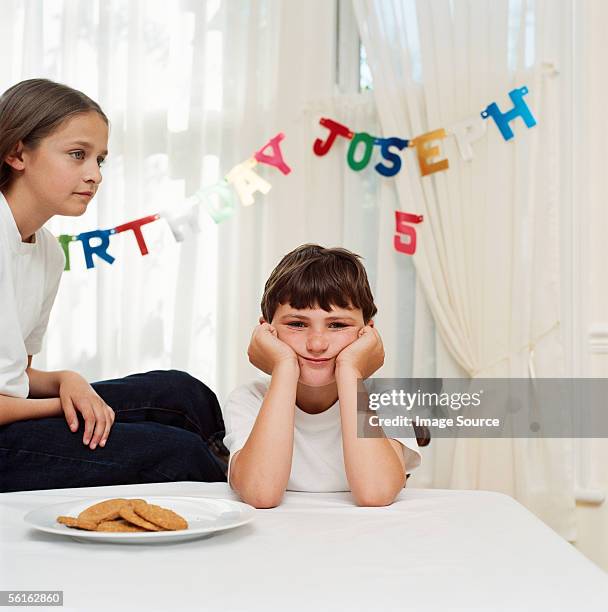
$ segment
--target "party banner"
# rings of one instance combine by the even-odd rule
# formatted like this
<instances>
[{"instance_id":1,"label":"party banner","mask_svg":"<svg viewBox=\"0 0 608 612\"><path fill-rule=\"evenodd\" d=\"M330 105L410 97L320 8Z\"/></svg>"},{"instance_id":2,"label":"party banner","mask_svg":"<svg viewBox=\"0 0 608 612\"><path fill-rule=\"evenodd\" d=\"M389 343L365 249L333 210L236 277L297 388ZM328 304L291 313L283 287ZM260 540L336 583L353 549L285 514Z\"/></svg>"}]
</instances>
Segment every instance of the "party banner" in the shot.
<instances>
[{"instance_id":1,"label":"party banner","mask_svg":"<svg viewBox=\"0 0 608 612\"><path fill-rule=\"evenodd\" d=\"M415 148L421 175L426 176L449 169L448 159L441 159L440 142L448 136L455 137L462 158L467 161L473 158L471 144L482 137L486 132L486 119L492 118L506 142L514 137L510 123L519 116L528 128L535 126L537 122L523 98L528 92L528 88L524 86L513 90L509 94L513 107L508 111L502 112L494 101L478 114L444 128L440 128L412 138L390 137L376 137L366 132L355 133L347 127L329 118L321 118L319 123L329 131L325 140L318 138L313 145L313 151L318 156L326 155L339 137L351 140L347 152L347 163L352 170L360 171L367 167L370 162L374 149L377 145L383 161L376 164L373 168L383 177L392 177L401 170L403 161L399 153L408 148Z\"/></svg>"},{"instance_id":2,"label":"party banner","mask_svg":"<svg viewBox=\"0 0 608 612\"><path fill-rule=\"evenodd\" d=\"M98 229L74 235L61 234L58 238L65 255L65 271L70 270L70 257L69 244L77 241L82 244L86 267L90 269L95 267L94 256L112 265L116 259L108 252L111 236L129 231L133 232L142 256L149 253L142 230L143 226L161 219L166 221L176 241L181 242L186 236L200 231L198 219L201 205L216 223L220 223L229 218L236 212L236 196L244 207L254 204L254 193L268 194L272 185L253 170L258 163L273 166L286 176L292 171L283 158L280 143L285 138L282 132L271 139L250 158L232 168L220 182L200 190L186 200L148 216L124 223L111 229Z\"/></svg>"},{"instance_id":3,"label":"party banner","mask_svg":"<svg viewBox=\"0 0 608 612\"><path fill-rule=\"evenodd\" d=\"M81 242L87 268L95 268L95 256L111 265L116 259L108 252L111 236L132 231L142 255L149 254L142 230L143 226L161 219L166 221L176 241L181 242L189 235L200 231L199 220L200 206L204 209L216 223L221 223L235 214L237 197L243 207L254 205L256 193L267 194L272 185L253 170L260 163L275 167L286 176L291 172L282 155L281 144L285 134L279 132L251 157L233 167L218 183L200 190L186 200L148 216L128 222L110 229L98 229L74 235L60 235L58 239L65 253L65 270L70 270L69 244L76 241ZM506 142L515 137L510 123L519 117L529 129L537 124L535 118L524 100L529 88L523 86L508 93L514 107L504 113L494 101L478 114L447 126L411 138L391 137L376 137L366 132L354 132L338 122L325 117L320 119L320 124L330 132L325 139L317 138L312 147L316 156L326 156L339 137L351 140L347 152L347 163L352 170L361 171L369 165L375 146L379 147L382 160L373 167L383 177L393 177L402 169L403 161L401 153L409 148L415 149L421 176L428 176L449 169L449 160L441 158L440 141L449 136L455 137L461 157L468 162L473 159L472 143L486 135L487 121L491 117ZM416 225L423 221L424 216L395 210L395 232L392 245L397 252L412 256L416 251L417 242Z\"/></svg>"},{"instance_id":4,"label":"party banner","mask_svg":"<svg viewBox=\"0 0 608 612\"><path fill-rule=\"evenodd\" d=\"M420 172L423 177L449 169L449 160L441 158L439 142L449 135L455 137L460 154L464 160L469 161L473 158L472 144L486 134L486 119L492 118L506 142L514 137L510 123L519 116L528 128L535 126L536 121L523 98L528 92L528 88L524 86L513 90L509 94L513 107L508 111L502 112L494 101L478 114L444 128L440 128L412 138L388 137L376 137L366 132L355 132L346 126L332 119L323 117L318 122L330 132L324 140L317 138L313 145L313 152L318 156L325 156L331 149L339 137L351 140L347 152L347 164L353 171L361 171L369 165L375 147L378 146L382 161L374 165L376 172L385 177L393 177L401 170L403 161L400 153L408 148L415 148ZM416 252L417 240L415 225L423 222L423 216L395 210L395 232L393 244L395 251L411 256Z\"/></svg>"}]
</instances>

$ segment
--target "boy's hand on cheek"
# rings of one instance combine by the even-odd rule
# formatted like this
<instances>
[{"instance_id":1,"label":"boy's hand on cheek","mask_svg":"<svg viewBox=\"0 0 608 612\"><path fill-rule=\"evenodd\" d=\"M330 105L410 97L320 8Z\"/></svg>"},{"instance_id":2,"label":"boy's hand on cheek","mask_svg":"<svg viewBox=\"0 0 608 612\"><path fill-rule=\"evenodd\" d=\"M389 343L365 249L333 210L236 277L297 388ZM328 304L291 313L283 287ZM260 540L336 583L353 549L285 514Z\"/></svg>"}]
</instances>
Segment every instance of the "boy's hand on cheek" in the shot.
<instances>
[{"instance_id":1,"label":"boy's hand on cheek","mask_svg":"<svg viewBox=\"0 0 608 612\"><path fill-rule=\"evenodd\" d=\"M377 330L373 327L368 325L362 328L359 332L359 337L353 342L343 349L338 355L336 361L336 371L350 369L356 373L357 377L365 379L369 377L383 365L384 361L384 350L382 340Z\"/></svg>"},{"instance_id":2,"label":"boy's hand on cheek","mask_svg":"<svg viewBox=\"0 0 608 612\"><path fill-rule=\"evenodd\" d=\"M250 363L267 374L272 374L274 369L280 364L289 364L294 365L299 369L297 355L291 347L278 338L277 329L265 321L254 328L248 350L248 355Z\"/></svg>"}]
</instances>

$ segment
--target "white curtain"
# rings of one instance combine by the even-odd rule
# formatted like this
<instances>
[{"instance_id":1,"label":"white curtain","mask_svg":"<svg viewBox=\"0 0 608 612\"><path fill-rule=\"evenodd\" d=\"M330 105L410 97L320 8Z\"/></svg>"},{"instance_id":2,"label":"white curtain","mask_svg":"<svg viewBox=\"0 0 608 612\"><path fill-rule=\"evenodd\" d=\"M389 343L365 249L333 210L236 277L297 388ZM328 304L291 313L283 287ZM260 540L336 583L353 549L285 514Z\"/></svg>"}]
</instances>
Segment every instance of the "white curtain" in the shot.
<instances>
[{"instance_id":1,"label":"white curtain","mask_svg":"<svg viewBox=\"0 0 608 612\"><path fill-rule=\"evenodd\" d=\"M327 156L308 155L304 163L308 177L307 186L313 208L312 216L326 219L328 214L339 203L340 216L336 223L329 222L323 231L333 233L325 242L345 246L363 257L378 310L375 323L383 339L386 356L384 366L374 375L381 377L410 377L414 367L414 337L415 325L421 325L420 318L427 306L416 287L416 274L411 257L395 251L393 245L394 211L399 206L394 182L381 177L373 168L381 159L376 149L368 166L360 172L355 172L345 163L349 142L338 139ZM357 132L366 131L374 135L381 132L374 100L371 93L336 96L311 102L302 115L308 129L307 142L312 143L318 137L324 138L327 132L318 125L320 117L329 117ZM432 325L426 330L432 343L433 331ZM434 358L426 350L423 358Z\"/></svg>"},{"instance_id":2,"label":"white curtain","mask_svg":"<svg viewBox=\"0 0 608 612\"><path fill-rule=\"evenodd\" d=\"M257 60L242 47L252 42L248 32L263 28L265 17L261 5L252 6L250 16L242 3L137 1L113 0L96 2L77 0L47 1L5 2L8 18L3 22L10 45L8 62L3 63L2 89L24 78L47 77L81 89L99 102L111 121L109 153L100 192L82 218L56 218L48 225L57 235L110 227L177 205L201 186L214 183L235 164L252 154L253 135L245 130L236 138L245 101L236 88L245 86ZM117 260L111 265L96 259L96 269L86 270L79 242L70 245L71 270L64 274L52 315L43 354L34 360L39 367L75 369L92 380L157 368L187 368L211 385L216 377L216 284L220 259L218 252L220 230L206 214L200 214L202 230L196 238L177 243L163 220L144 227L143 231L150 253L143 258L132 235L123 234L113 237L109 251ZM227 40L225 22L233 23L234 40ZM235 77L227 83L223 73L233 69ZM260 37L259 48L268 43ZM251 65L240 58L249 57Z\"/></svg>"},{"instance_id":3,"label":"white curtain","mask_svg":"<svg viewBox=\"0 0 608 612\"><path fill-rule=\"evenodd\" d=\"M47 77L77 87L100 102L111 122L109 153L101 189L84 217L53 219L48 227L57 235L112 227L180 203L203 185L212 184L279 132L284 132L283 153L293 172L286 177L274 168L259 165L255 170L273 185L271 191L217 226L204 211L200 216L201 232L177 244L162 219L142 229L150 252L142 257L132 235L113 236L109 251L117 260L111 265L97 259L95 269L86 270L79 242L70 245L71 271L64 273L43 351L33 362L39 367L75 369L94 381L139 371L172 367L187 370L210 385L223 401L227 393L256 374L245 356L249 338L260 314L260 301L265 278L286 252L305 242L348 247L363 256L380 311L376 321L387 345L386 377L411 374L414 319L419 300L412 260L392 249L392 223L397 201L393 181L380 180L372 162L363 172L353 172L346 164L346 143L339 143L322 159L312 153L313 140L326 135L318 120L326 115L361 131L380 132L372 95L338 95L336 84L336 4L322 0L300 3L275 0L242 1L14 0L3 3L6 17L0 24L8 55L0 67L1 90L24 78Z\"/></svg>"},{"instance_id":4,"label":"white curtain","mask_svg":"<svg viewBox=\"0 0 608 612\"><path fill-rule=\"evenodd\" d=\"M362 39L368 54L382 129L384 136L413 137L476 115L494 100L504 112L513 106L506 93L525 84L531 90L526 100L538 119L538 126L528 130L519 119L514 122L515 138L507 144L490 118L486 134L473 145L474 159L464 162L452 137L441 140L441 149L450 169L421 178L414 155L408 158L396 180L401 209L425 215L423 224L417 226L418 248L413 259L441 340L437 356L438 376L507 377L564 376L560 331L559 238L559 101L556 76L548 68L555 21L544 1L412 0L353 0ZM575 539L572 441L551 439L435 439L427 454L425 486L497 490L515 497L566 538Z\"/></svg>"},{"instance_id":5,"label":"white curtain","mask_svg":"<svg viewBox=\"0 0 608 612\"><path fill-rule=\"evenodd\" d=\"M481 369L510 354L510 365L502 361L483 375L516 375L526 371L530 351L515 352L554 324L552 309L538 308L553 283L551 231L543 243L538 222L517 236L512 223L533 198L524 159L539 163L525 142L534 137L543 148L553 137L546 122L507 145L491 133L476 146L476 159L467 167L447 142L451 170L427 180L434 187L422 189L409 160L395 179L379 179L371 164L358 174L347 167L345 142L320 159L311 152L314 139L325 134L317 120L328 115L356 130L389 135L414 135L472 114L519 80L494 69L493 59L505 50L493 35L505 11L491 17L483 1L464 19L461 1L452 3L460 23L468 26L452 41L448 3L419 3L420 24L443 24L436 39L427 37L417 57L415 40L404 50L399 42L419 30L397 17L388 30L378 17L370 41L364 20L374 16L361 1L357 8L374 75L379 122L371 96L336 96L336 3L314 0L305 3L266 1L9 0L3 3L4 16L0 25L6 55L0 67L1 90L24 78L44 76L77 87L101 103L111 121L110 152L100 193L82 218L55 219L49 227L57 234L112 227L178 203L204 185L212 184L278 132L286 132L282 151L293 172L286 177L271 167L258 166L259 173L273 185L271 192L218 225L201 212L201 233L177 244L163 220L143 228L150 254L142 258L133 237L124 234L111 239L112 267L100 260L94 270L86 270L78 243L71 245L71 271L64 273L43 353L34 360L38 367L75 369L93 380L158 368L182 368L207 382L223 400L229 391L255 374L245 355L250 333L257 321L264 280L283 254L304 242L346 246L363 255L379 309L376 319L387 349L387 362L378 375L394 377L446 375L444 343L435 344L433 320L418 284L422 284L445 344L451 336L471 357L459 363ZM558 489L554 478L569 449L538 446L536 458L521 440L506 449L485 440L476 445L433 440L418 478L425 486L505 489L536 511L542 499L555 511L538 513L555 527L566 503L562 493L570 484L569 466L564 464ZM503 252L526 253L512 242L518 237L538 246L530 260L546 282L536 301L520 299L529 289L501 296L514 307L512 334L501 336L510 320L503 307L486 307L504 288L493 265L507 265ZM419 254L415 260L392 249L395 208L423 211L426 221L419 228ZM551 116L551 84L536 74L534 84L524 68L534 110L544 118ZM555 374L551 333L538 342L535 356L537 375ZM463 77L470 74L470 87L454 88L453 75L438 58L451 54L450 40L462 55L452 57ZM396 52L379 70L377 48L384 36ZM536 181L540 206L551 208L551 191L544 179ZM430 89L437 69L454 96ZM449 274L432 257L433 252L449 253ZM522 33L510 53L522 64ZM518 278L513 267L513 282L531 288L530 277ZM554 171L550 155L536 176ZM519 304L536 304L526 319ZM534 473L550 465L548 480ZM468 244L464 262L457 245ZM530 219L546 219L540 207ZM551 451L557 456L553 464L545 460ZM445 299L448 294L460 297L458 303ZM442 204L449 191L450 207Z\"/></svg>"},{"instance_id":6,"label":"white curtain","mask_svg":"<svg viewBox=\"0 0 608 612\"><path fill-rule=\"evenodd\" d=\"M200 188L217 182L236 164L245 160L279 131L284 131L283 152L294 173L286 177L267 165L255 169L274 186L268 195L257 194L254 206L238 207L235 216L216 225L203 210L200 215L201 232L178 244L162 219L143 228L150 255L142 257L132 235L113 236L109 251L116 259L113 265L97 259L95 269L86 270L80 243L70 244L71 270L65 273L51 318L43 353L34 360L38 367L75 369L92 380L159 368L177 368L189 371L217 390L220 399L254 373L245 356L249 336L257 320L263 282L280 255L306 240L330 240L337 234L312 231L298 220L310 213L302 162L310 153L296 126L305 100L334 94L335 6L318 0L299 7L274 0L245 1L65 0L16 0L3 3L2 35L8 47L0 71L1 90L25 78L47 77L80 89L99 102L111 121L109 155L100 192L82 218L54 218L48 226L56 234L107 228L177 205ZM316 227L340 226L340 200Z\"/></svg>"}]
</instances>

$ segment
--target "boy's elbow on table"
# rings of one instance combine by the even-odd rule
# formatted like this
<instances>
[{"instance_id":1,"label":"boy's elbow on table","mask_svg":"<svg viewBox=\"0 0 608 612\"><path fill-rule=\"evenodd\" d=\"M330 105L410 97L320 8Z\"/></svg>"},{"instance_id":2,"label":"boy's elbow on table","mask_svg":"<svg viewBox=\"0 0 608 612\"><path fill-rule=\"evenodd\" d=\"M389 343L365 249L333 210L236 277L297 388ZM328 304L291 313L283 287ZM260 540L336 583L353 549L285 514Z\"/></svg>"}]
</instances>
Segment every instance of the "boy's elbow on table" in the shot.
<instances>
[{"instance_id":1,"label":"boy's elbow on table","mask_svg":"<svg viewBox=\"0 0 608 612\"><path fill-rule=\"evenodd\" d=\"M280 505L282 500L282 495L278 496L274 495L260 495L254 494L250 497L244 498L241 496L243 500L250 505L257 509L270 509L276 507Z\"/></svg>"},{"instance_id":2,"label":"boy's elbow on table","mask_svg":"<svg viewBox=\"0 0 608 612\"><path fill-rule=\"evenodd\" d=\"M366 488L360 486L350 490L356 505L364 507L374 507L391 505L395 500L405 485L406 481L405 475L402 481L400 480L398 487L388 486L381 488L368 487Z\"/></svg>"},{"instance_id":3,"label":"boy's elbow on table","mask_svg":"<svg viewBox=\"0 0 608 612\"><path fill-rule=\"evenodd\" d=\"M233 456L229 479L229 483L232 489L238 494L242 501L252 506L257 509L268 509L280 505L284 492L284 488L275 487L269 487L267 483L254 482L251 477L243 476L242 471L242 464L236 461L240 451Z\"/></svg>"},{"instance_id":4,"label":"boy's elbow on table","mask_svg":"<svg viewBox=\"0 0 608 612\"><path fill-rule=\"evenodd\" d=\"M364 507L379 507L391 505L396 500L397 493L391 492L387 494L369 493L364 492L362 493L353 494L354 500L357 506Z\"/></svg>"},{"instance_id":5,"label":"boy's elbow on table","mask_svg":"<svg viewBox=\"0 0 608 612\"><path fill-rule=\"evenodd\" d=\"M276 507L280 505L283 497L283 492L271 491L263 491L256 488L251 490L251 491L239 489L233 486L235 490L239 495L242 501L252 506L257 509L268 509Z\"/></svg>"}]
</instances>

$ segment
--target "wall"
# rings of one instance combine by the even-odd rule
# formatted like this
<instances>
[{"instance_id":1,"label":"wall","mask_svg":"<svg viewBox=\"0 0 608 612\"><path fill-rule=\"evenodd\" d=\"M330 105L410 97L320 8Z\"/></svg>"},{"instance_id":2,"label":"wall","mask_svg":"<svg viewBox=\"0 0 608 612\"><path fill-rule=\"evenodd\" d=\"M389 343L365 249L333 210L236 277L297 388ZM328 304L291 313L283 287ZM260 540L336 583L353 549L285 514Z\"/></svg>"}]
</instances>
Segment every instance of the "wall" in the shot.
<instances>
[{"instance_id":1,"label":"wall","mask_svg":"<svg viewBox=\"0 0 608 612\"><path fill-rule=\"evenodd\" d=\"M573 223L576 267L576 279L573 283L574 310L579 326L574 350L578 374L585 377L608 377L608 287L606 268L608 257L608 242L605 237L608 226L608 174L606 170L605 144L608 140L608 124L603 118L608 98L606 71L608 59L608 42L603 26L608 20L608 4L600 0L588 0L575 4L573 61L575 65L573 88L574 117L573 196L573 210L577 221ZM608 501L598 504L577 503L578 549L608 572ZM608 490L608 439L581 440L581 484L587 489L605 495Z\"/></svg>"}]
</instances>

